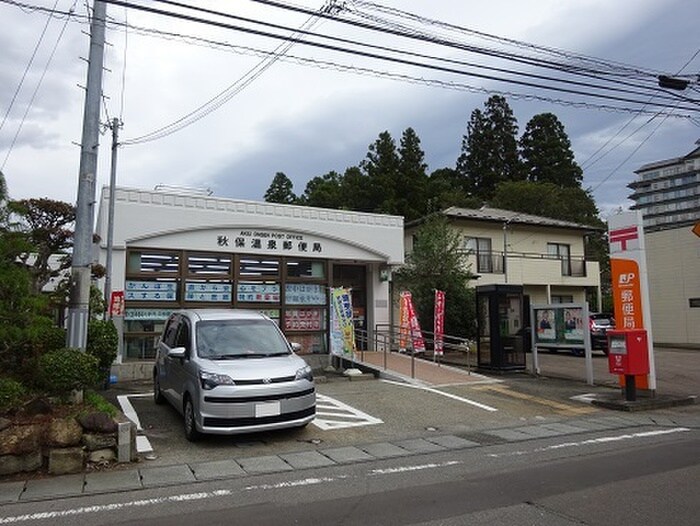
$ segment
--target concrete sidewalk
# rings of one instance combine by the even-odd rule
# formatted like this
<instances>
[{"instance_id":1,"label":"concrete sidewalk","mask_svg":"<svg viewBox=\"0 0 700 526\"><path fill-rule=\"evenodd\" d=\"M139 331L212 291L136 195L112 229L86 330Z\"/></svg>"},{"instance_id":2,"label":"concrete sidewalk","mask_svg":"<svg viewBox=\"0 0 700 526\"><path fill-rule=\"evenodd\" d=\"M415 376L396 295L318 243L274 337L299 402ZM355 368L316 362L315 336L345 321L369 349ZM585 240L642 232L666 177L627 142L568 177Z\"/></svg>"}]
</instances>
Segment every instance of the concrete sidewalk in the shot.
<instances>
[{"instance_id":1,"label":"concrete sidewalk","mask_svg":"<svg viewBox=\"0 0 700 526\"><path fill-rule=\"evenodd\" d=\"M441 435L344 447L323 448L273 455L153 467L129 465L102 472L60 476L40 479L34 478L24 480L0 483L0 504L53 500L62 498L140 490L273 473L291 472L305 469L356 463L435 452L516 443L534 439L575 435L580 433L601 432L632 428L677 428L700 429L700 413L688 412L671 417L645 414L621 414L589 417L540 424L500 428L456 435Z\"/></svg>"}]
</instances>

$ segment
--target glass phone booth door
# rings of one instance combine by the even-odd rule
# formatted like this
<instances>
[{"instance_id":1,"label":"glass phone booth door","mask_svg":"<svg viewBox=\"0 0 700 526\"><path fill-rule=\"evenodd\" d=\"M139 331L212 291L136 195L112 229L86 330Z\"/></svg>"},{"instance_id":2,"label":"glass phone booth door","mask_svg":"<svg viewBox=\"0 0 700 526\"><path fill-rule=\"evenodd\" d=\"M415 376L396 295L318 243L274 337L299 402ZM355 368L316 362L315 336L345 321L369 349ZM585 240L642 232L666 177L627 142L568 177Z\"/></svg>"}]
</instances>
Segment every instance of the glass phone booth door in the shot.
<instances>
[{"instance_id":1,"label":"glass phone booth door","mask_svg":"<svg viewBox=\"0 0 700 526\"><path fill-rule=\"evenodd\" d=\"M522 286L508 285L487 285L477 287L478 339L478 369L508 371L525 369L525 341L528 336L526 329L523 290Z\"/></svg>"}]
</instances>

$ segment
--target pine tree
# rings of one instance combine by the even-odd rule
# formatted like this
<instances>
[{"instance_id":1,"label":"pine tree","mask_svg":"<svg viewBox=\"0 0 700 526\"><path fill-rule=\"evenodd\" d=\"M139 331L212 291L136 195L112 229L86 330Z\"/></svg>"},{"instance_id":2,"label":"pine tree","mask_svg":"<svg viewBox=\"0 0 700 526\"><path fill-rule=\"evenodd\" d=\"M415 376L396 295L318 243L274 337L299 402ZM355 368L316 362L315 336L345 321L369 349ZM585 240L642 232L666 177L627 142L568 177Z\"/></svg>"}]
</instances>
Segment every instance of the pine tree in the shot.
<instances>
[{"instance_id":1,"label":"pine tree","mask_svg":"<svg viewBox=\"0 0 700 526\"><path fill-rule=\"evenodd\" d=\"M581 186L583 175L582 170L575 161L570 142L563 125L554 114L550 113L537 114L527 123L525 131L520 140L521 155L527 180L533 182L544 182L551 183L563 188L575 188Z\"/></svg>"},{"instance_id":2,"label":"pine tree","mask_svg":"<svg viewBox=\"0 0 700 526\"><path fill-rule=\"evenodd\" d=\"M266 202L286 204L293 204L297 201L297 197L293 192L293 184L289 178L282 172L277 172L271 184L265 193L264 198Z\"/></svg>"}]
</instances>

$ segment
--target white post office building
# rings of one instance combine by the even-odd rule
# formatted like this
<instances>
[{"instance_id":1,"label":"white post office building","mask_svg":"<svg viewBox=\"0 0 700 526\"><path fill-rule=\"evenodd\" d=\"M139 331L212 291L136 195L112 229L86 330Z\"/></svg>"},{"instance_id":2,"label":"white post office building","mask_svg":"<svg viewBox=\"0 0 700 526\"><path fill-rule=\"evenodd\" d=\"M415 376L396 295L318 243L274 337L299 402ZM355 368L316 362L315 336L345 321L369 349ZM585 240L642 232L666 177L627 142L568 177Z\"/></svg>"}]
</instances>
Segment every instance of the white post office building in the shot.
<instances>
[{"instance_id":1,"label":"white post office building","mask_svg":"<svg viewBox=\"0 0 700 526\"><path fill-rule=\"evenodd\" d=\"M150 360L164 322L171 312L180 308L247 308L263 311L276 320L290 341L301 343L303 353L328 353L329 287L341 286L351 287L356 327L372 333L377 324L389 324L391 311L389 277L391 268L404 263L403 217L229 199L175 189L153 190L116 188L114 192L114 217L111 283L112 291L124 291L125 304L119 362ZM101 196L96 229L99 240L98 261L106 264L110 189L104 186Z\"/></svg>"}]
</instances>

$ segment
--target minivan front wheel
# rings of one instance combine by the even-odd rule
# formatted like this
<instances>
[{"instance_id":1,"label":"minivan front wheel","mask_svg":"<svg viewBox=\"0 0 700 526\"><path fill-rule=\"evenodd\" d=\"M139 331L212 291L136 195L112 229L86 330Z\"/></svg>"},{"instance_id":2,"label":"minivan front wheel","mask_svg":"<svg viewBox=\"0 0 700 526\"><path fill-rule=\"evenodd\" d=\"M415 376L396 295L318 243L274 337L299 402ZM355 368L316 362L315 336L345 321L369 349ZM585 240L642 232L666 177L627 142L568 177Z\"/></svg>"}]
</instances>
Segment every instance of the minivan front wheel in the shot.
<instances>
[{"instance_id":1,"label":"minivan front wheel","mask_svg":"<svg viewBox=\"0 0 700 526\"><path fill-rule=\"evenodd\" d=\"M160 384L158 375L155 371L153 381L153 395L155 404L160 405L164 404L165 399L160 388Z\"/></svg>"},{"instance_id":2,"label":"minivan front wheel","mask_svg":"<svg viewBox=\"0 0 700 526\"><path fill-rule=\"evenodd\" d=\"M187 440L192 442L197 441L200 437L200 433L197 429L194 408L189 396L185 399L183 411L184 415L184 424L185 436Z\"/></svg>"}]
</instances>

